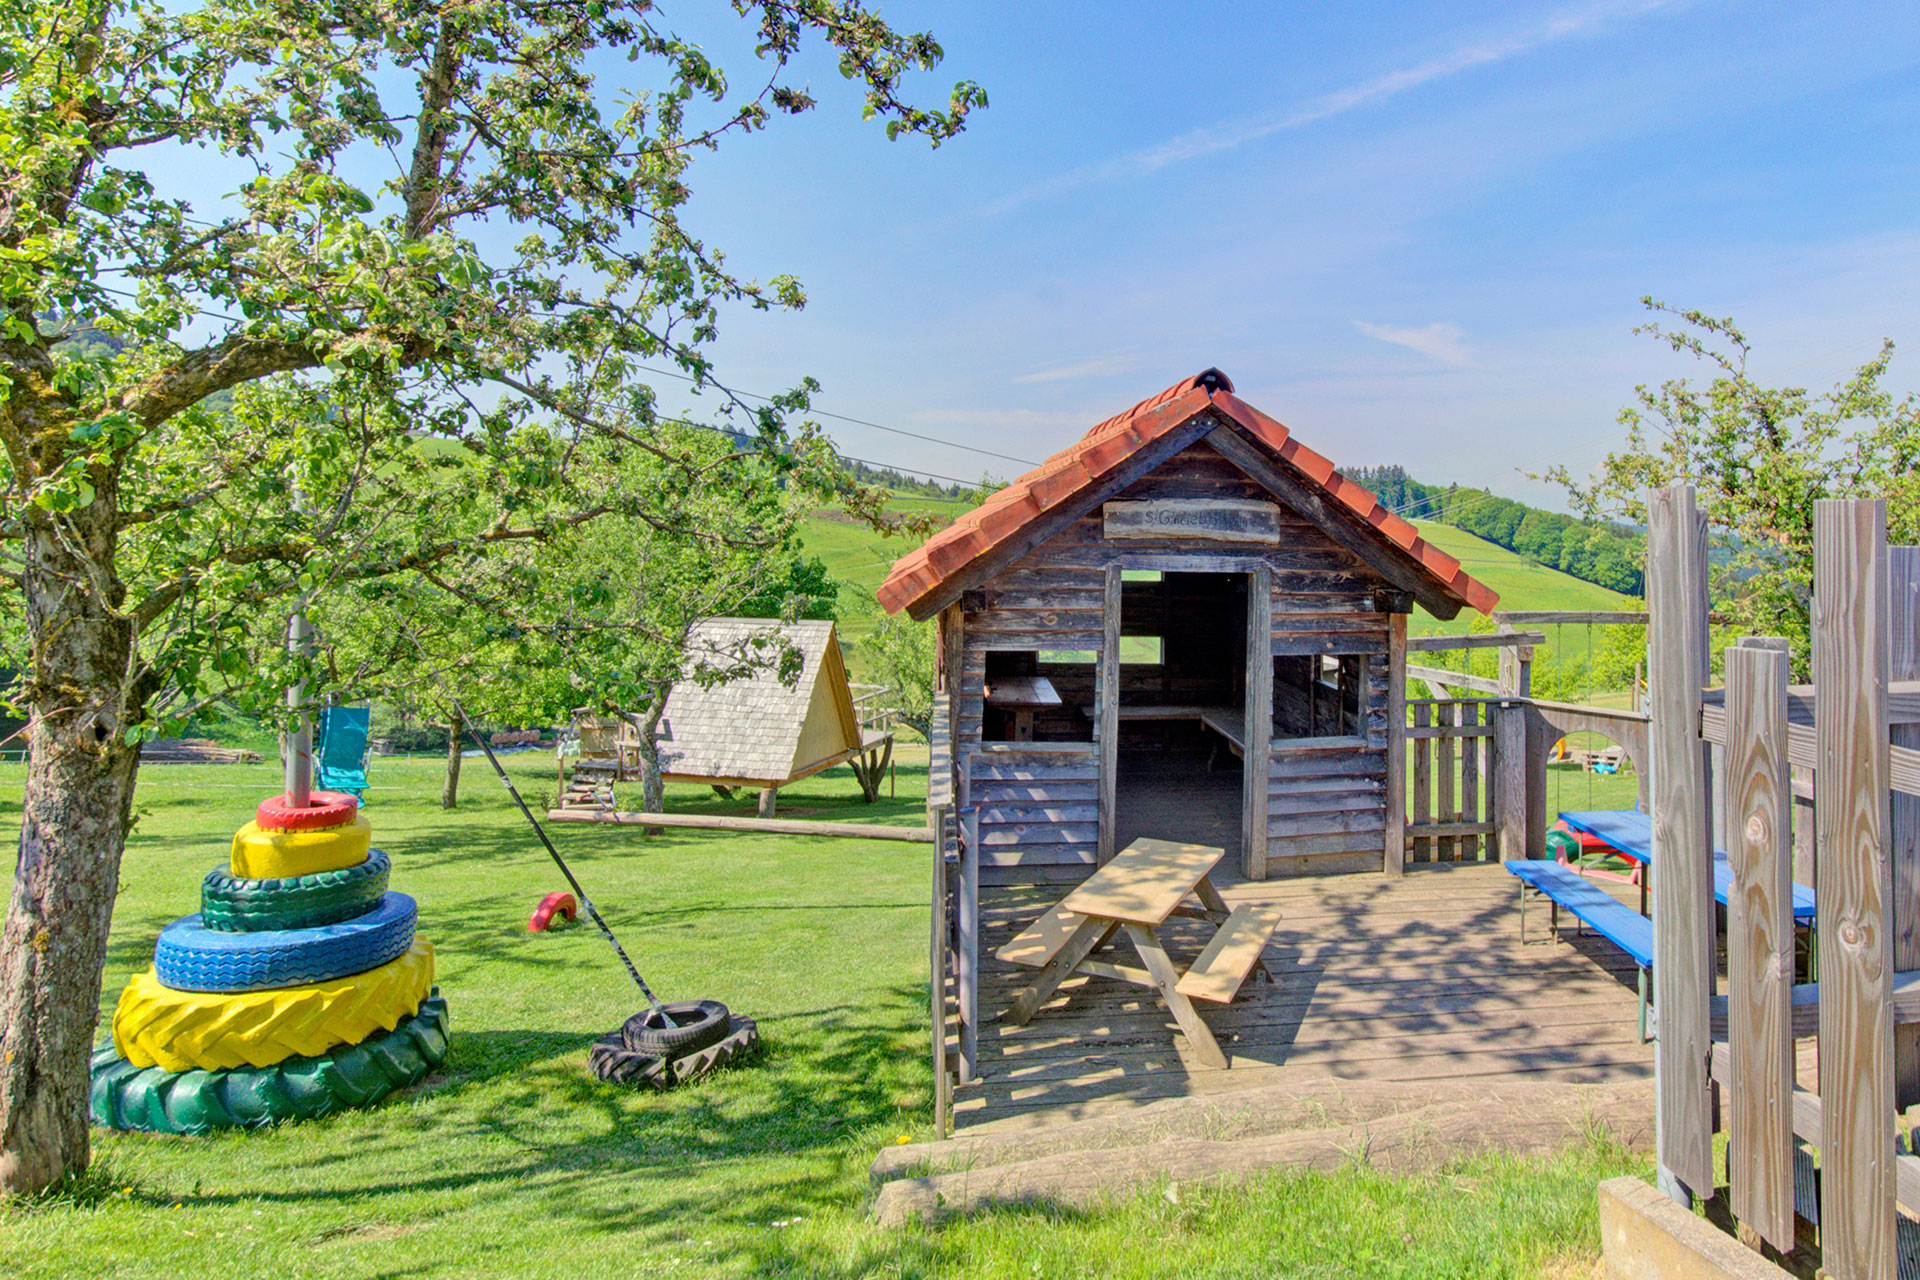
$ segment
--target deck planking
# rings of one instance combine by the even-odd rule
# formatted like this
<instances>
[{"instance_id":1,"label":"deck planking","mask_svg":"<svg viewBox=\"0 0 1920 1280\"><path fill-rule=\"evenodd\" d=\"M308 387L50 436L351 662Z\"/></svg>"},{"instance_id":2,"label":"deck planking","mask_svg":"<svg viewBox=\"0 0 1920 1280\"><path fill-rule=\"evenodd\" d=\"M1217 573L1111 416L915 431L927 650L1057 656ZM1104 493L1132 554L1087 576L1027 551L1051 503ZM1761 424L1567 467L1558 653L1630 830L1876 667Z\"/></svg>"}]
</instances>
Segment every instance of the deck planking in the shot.
<instances>
[{"instance_id":1,"label":"deck planking","mask_svg":"<svg viewBox=\"0 0 1920 1280\"><path fill-rule=\"evenodd\" d=\"M1199 1066L1155 993L1103 978L1073 978L1023 1027L996 1018L1033 972L990 957L1060 897L1060 886L1008 886L982 890L979 1079L955 1092L955 1123L961 1128L1016 1128L1064 1122L1178 1096L1212 1095L1315 1078L1404 1081L1515 1079L1599 1083L1650 1078L1653 1048L1637 1042L1634 965L1603 939L1566 930L1563 942L1545 943L1547 909L1528 908L1529 944L1519 942L1518 884L1495 863L1421 867L1400 878L1371 874L1254 882L1241 879L1225 860L1213 876L1229 906L1248 903L1277 910L1281 923L1262 955L1275 982L1249 978L1232 1004L1202 1010L1231 1066L1225 1071ZM1161 932L1169 953L1183 966L1201 952L1211 925L1174 916ZM1102 954L1120 964L1137 962L1123 936ZM1638 896L1629 886L1604 884L1625 901Z\"/></svg>"}]
</instances>

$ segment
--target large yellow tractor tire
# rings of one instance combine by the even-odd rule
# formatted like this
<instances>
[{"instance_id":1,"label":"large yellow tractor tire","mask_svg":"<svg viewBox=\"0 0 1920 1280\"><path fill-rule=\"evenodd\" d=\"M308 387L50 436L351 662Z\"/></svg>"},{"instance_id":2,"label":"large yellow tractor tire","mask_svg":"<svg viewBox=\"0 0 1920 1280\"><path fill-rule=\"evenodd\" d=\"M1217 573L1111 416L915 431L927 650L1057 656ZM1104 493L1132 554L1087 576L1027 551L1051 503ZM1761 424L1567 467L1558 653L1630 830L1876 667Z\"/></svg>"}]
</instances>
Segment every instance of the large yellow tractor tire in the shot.
<instances>
[{"instance_id":1,"label":"large yellow tractor tire","mask_svg":"<svg viewBox=\"0 0 1920 1280\"><path fill-rule=\"evenodd\" d=\"M156 1066L172 1072L270 1066L291 1057L319 1055L391 1029L418 1009L433 984L433 952L430 942L417 938L406 954L388 964L348 977L273 990L218 994L177 991L162 985L152 971L134 977L123 992L112 1020L115 1050L137 1068Z\"/></svg>"},{"instance_id":2,"label":"large yellow tractor tire","mask_svg":"<svg viewBox=\"0 0 1920 1280\"><path fill-rule=\"evenodd\" d=\"M363 816L349 822L329 828L290 831L261 829L256 822L249 822L234 835L230 859L231 875L249 879L287 879L357 866L366 860L370 848L371 826Z\"/></svg>"}]
</instances>

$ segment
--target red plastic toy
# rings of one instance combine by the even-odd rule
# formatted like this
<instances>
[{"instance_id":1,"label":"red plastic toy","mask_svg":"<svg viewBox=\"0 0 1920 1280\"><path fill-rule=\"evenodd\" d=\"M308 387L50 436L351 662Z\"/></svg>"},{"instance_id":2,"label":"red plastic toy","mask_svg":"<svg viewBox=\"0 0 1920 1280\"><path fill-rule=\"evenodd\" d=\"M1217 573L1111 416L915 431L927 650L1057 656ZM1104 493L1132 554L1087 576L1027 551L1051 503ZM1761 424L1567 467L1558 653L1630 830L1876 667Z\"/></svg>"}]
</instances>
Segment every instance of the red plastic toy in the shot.
<instances>
[{"instance_id":1,"label":"red plastic toy","mask_svg":"<svg viewBox=\"0 0 1920 1280\"><path fill-rule=\"evenodd\" d=\"M545 896L534 911L527 926L530 932L545 932L552 926L554 917L559 915L569 922L576 918L577 904L573 894L563 891L555 891Z\"/></svg>"},{"instance_id":2,"label":"red plastic toy","mask_svg":"<svg viewBox=\"0 0 1920 1280\"><path fill-rule=\"evenodd\" d=\"M353 821L358 813L359 803L354 796L339 792L316 790L311 792L311 802L305 807L294 807L284 794L272 796L260 802L256 810L256 825L263 830L308 830L339 826Z\"/></svg>"}]
</instances>

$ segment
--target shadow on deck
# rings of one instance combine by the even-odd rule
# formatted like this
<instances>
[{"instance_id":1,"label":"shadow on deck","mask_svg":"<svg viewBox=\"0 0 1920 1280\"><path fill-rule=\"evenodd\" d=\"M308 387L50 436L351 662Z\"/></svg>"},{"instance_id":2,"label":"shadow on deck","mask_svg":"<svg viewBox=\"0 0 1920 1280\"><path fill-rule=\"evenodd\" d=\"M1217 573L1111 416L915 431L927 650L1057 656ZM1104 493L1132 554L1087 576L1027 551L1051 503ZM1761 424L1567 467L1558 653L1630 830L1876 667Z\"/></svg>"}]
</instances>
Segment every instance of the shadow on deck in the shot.
<instances>
[{"instance_id":1,"label":"shadow on deck","mask_svg":"<svg viewBox=\"0 0 1920 1280\"><path fill-rule=\"evenodd\" d=\"M1276 981L1250 979L1230 1006L1202 1005L1202 1013L1230 1060L1228 1071L1196 1066L1155 992L1104 978L1074 978L1022 1028L997 1019L1034 971L1004 964L993 953L1066 892L1060 885L984 889L981 904L980 1079L955 1091L955 1126L1001 1128L1056 1123L1175 1096L1222 1093L1319 1077L1410 1082L1524 1080L1600 1083L1651 1077L1652 1046L1637 1042L1635 971L1630 960L1601 938L1567 931L1560 942L1547 942L1545 907L1527 910L1529 944L1520 943L1517 882L1494 863L1422 867L1396 879L1375 874L1260 882L1239 880L1229 857L1213 877L1228 902L1274 903L1283 920L1263 956ZM1176 963L1186 964L1202 949L1210 925L1177 918L1162 933ZM1101 954L1122 964L1138 963L1122 936Z\"/></svg>"}]
</instances>

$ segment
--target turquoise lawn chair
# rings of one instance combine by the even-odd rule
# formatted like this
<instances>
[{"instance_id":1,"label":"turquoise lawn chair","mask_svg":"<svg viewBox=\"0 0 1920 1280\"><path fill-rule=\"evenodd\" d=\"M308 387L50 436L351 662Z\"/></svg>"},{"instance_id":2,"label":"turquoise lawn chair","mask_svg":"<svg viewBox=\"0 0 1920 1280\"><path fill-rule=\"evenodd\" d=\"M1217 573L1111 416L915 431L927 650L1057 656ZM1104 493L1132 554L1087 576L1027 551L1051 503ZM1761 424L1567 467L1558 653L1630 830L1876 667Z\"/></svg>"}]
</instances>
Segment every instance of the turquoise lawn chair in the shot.
<instances>
[{"instance_id":1,"label":"turquoise lawn chair","mask_svg":"<svg viewBox=\"0 0 1920 1280\"><path fill-rule=\"evenodd\" d=\"M364 793L367 787L367 762L370 725L370 708L329 706L321 711L317 748L317 783L320 789L351 794L364 803Z\"/></svg>"}]
</instances>

